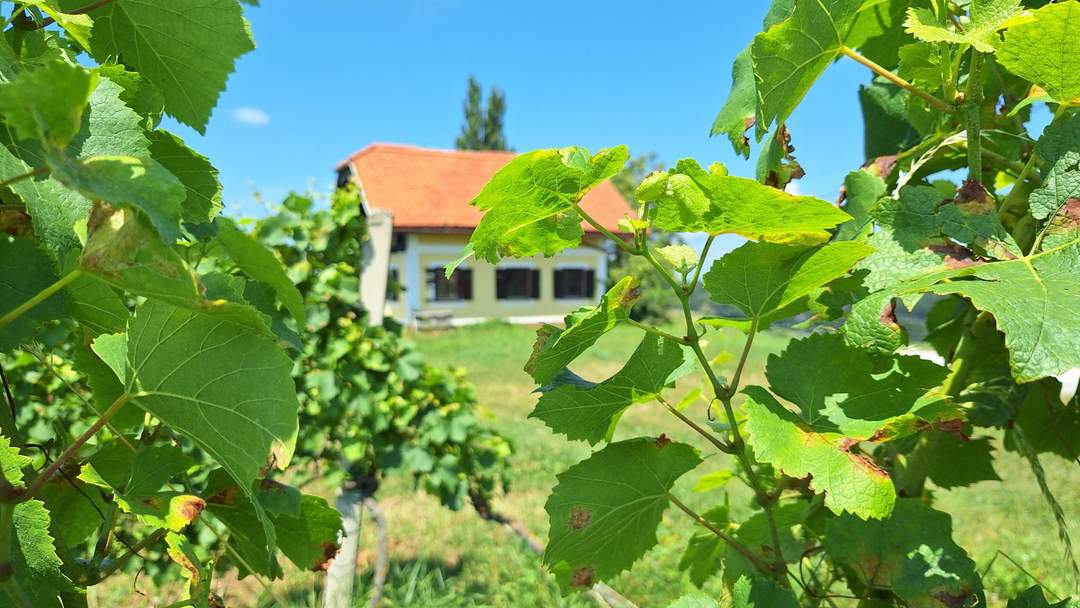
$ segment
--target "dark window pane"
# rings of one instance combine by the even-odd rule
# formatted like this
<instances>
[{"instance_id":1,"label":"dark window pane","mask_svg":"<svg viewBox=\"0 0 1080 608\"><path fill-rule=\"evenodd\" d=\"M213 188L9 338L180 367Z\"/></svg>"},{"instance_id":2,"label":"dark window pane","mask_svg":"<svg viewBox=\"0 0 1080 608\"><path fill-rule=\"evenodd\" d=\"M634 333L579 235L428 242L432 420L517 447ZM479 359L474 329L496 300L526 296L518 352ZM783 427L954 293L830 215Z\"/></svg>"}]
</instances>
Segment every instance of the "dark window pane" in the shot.
<instances>
[{"instance_id":1,"label":"dark window pane","mask_svg":"<svg viewBox=\"0 0 1080 608\"><path fill-rule=\"evenodd\" d=\"M390 268L389 271L387 285L387 301L394 302L398 301L399 294L403 287L400 282L398 268Z\"/></svg>"},{"instance_id":2,"label":"dark window pane","mask_svg":"<svg viewBox=\"0 0 1080 608\"><path fill-rule=\"evenodd\" d=\"M517 268L496 269L496 299L539 299L539 271L535 269Z\"/></svg>"},{"instance_id":3,"label":"dark window pane","mask_svg":"<svg viewBox=\"0 0 1080 608\"><path fill-rule=\"evenodd\" d=\"M592 298L595 293L595 270L581 268L556 269L554 278L555 288L555 298L560 299L583 299Z\"/></svg>"},{"instance_id":4,"label":"dark window pane","mask_svg":"<svg viewBox=\"0 0 1080 608\"><path fill-rule=\"evenodd\" d=\"M429 300L438 301L451 301L472 300L472 269L457 269L451 277L447 278L442 267L432 267L427 270L427 283Z\"/></svg>"}]
</instances>

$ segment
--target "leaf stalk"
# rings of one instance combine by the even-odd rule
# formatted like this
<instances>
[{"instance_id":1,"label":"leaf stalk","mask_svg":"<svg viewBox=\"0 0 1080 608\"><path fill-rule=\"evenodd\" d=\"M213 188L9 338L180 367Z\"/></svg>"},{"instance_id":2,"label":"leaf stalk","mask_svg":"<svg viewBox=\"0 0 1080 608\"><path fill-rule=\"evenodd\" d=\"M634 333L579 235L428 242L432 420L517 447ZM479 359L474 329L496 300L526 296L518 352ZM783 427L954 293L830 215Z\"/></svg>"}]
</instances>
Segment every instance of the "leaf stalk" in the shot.
<instances>
[{"instance_id":1,"label":"leaf stalk","mask_svg":"<svg viewBox=\"0 0 1080 608\"><path fill-rule=\"evenodd\" d=\"M34 307L48 299L64 288L75 280L81 275L81 271L76 269L70 272L51 285L20 305L6 313L0 319L0 328L3 328Z\"/></svg>"},{"instance_id":2,"label":"leaf stalk","mask_svg":"<svg viewBox=\"0 0 1080 608\"><path fill-rule=\"evenodd\" d=\"M846 46L840 46L841 53L849 57L903 89L925 100L928 104L942 112L951 113L956 112L956 106L943 101L932 94L900 77L891 71Z\"/></svg>"}]
</instances>

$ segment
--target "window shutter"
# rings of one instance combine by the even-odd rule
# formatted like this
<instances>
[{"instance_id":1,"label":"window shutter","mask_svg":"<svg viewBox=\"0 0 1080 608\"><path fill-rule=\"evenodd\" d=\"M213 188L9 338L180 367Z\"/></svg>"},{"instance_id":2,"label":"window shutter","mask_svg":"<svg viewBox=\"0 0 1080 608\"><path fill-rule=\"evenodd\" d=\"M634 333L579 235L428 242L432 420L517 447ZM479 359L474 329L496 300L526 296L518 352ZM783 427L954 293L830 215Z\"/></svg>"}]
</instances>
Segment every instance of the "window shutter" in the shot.
<instances>
[{"instance_id":1,"label":"window shutter","mask_svg":"<svg viewBox=\"0 0 1080 608\"><path fill-rule=\"evenodd\" d=\"M529 270L530 282L530 289L529 296L534 299L539 299L540 295L540 274L538 269Z\"/></svg>"},{"instance_id":2,"label":"window shutter","mask_svg":"<svg viewBox=\"0 0 1080 608\"><path fill-rule=\"evenodd\" d=\"M595 271L596 270L590 269L584 272L584 279L585 283L583 291L586 298L591 298L595 297L596 282Z\"/></svg>"},{"instance_id":3,"label":"window shutter","mask_svg":"<svg viewBox=\"0 0 1080 608\"><path fill-rule=\"evenodd\" d=\"M459 269L456 273L458 276L458 297L463 300L472 300L472 269Z\"/></svg>"}]
</instances>

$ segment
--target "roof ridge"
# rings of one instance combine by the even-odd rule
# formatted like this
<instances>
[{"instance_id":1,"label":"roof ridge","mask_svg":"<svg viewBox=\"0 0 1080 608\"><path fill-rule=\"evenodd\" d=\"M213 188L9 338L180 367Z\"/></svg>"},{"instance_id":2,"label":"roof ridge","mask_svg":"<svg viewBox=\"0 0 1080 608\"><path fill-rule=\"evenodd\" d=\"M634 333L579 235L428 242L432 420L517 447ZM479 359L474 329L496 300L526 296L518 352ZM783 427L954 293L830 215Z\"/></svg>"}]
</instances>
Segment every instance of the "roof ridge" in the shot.
<instances>
[{"instance_id":1,"label":"roof ridge","mask_svg":"<svg viewBox=\"0 0 1080 608\"><path fill-rule=\"evenodd\" d=\"M517 151L501 150L463 150L425 147L412 144L403 144L387 142L372 142L351 155L345 160L338 164L338 168L377 151L411 154L432 155L484 156L517 156Z\"/></svg>"}]
</instances>

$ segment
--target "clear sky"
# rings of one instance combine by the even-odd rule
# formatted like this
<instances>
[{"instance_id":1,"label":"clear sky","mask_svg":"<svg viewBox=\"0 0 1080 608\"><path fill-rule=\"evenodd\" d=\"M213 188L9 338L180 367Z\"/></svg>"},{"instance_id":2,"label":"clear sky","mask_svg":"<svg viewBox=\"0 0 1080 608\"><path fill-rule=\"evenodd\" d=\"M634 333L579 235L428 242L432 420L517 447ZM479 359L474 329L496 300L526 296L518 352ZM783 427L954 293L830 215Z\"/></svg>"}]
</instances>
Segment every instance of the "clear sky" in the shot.
<instances>
[{"instance_id":1,"label":"clear sky","mask_svg":"<svg viewBox=\"0 0 1080 608\"><path fill-rule=\"evenodd\" d=\"M593 150L625 142L633 154L655 152L666 165L684 157L725 162L732 173L753 177L753 164L735 156L727 139L707 136L711 123L729 91L731 61L760 28L768 0L719 0L664 2L593 0L530 2L483 0L310 0L302 3L262 0L263 7L246 10L259 48L240 60L204 137L170 123L193 147L209 157L221 172L228 215L262 214L252 198L256 189L270 202L313 185L325 191L332 185L336 163L370 142L392 142L450 149L462 123L462 106L468 75L475 75L485 87L495 84L507 94L506 136L517 151L579 144ZM856 87L871 78L867 69L843 59L832 66L789 121L797 156L807 172L798 190L832 200L846 172L858 167L862 159L862 132Z\"/></svg>"}]
</instances>

